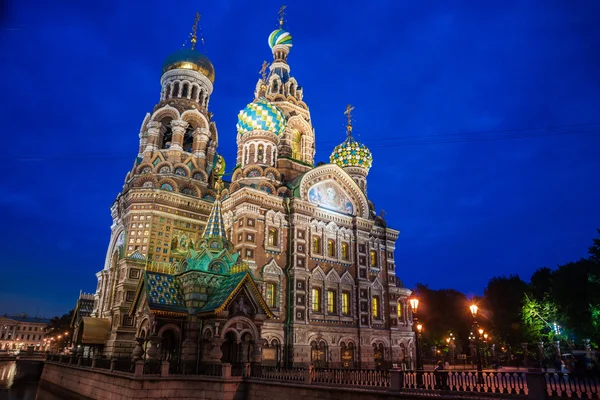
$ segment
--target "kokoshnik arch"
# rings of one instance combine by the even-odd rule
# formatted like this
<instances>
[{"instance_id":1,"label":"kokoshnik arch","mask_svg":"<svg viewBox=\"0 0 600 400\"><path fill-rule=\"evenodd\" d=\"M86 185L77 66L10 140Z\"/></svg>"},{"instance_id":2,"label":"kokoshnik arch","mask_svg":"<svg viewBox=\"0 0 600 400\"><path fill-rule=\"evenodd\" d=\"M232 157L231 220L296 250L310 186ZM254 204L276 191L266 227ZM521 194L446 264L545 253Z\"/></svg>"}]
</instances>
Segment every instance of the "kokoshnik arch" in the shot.
<instances>
[{"instance_id":1,"label":"kokoshnik arch","mask_svg":"<svg viewBox=\"0 0 600 400\"><path fill-rule=\"evenodd\" d=\"M111 237L104 268L97 274L98 284L91 313L75 313L75 340L80 349L90 346L110 357L140 356L136 343L146 346L148 356L172 361L237 362L296 365L308 364L353 367L371 367L411 360L415 350L407 300L410 293L395 275L394 249L400 231L389 228L367 197L367 176L373 160L369 149L352 137L351 106L347 108L347 139L333 150L329 164L314 166L315 138L309 108L303 100L304 90L291 75L287 59L292 47L292 35L283 29L283 20L267 39L274 58L269 67L265 62L255 89L255 99L239 113L237 127L237 158L230 182L222 182L226 162L217 152L218 134L213 115L208 111L216 71L207 56L195 49L196 37L194 33L191 48L179 50L167 57L162 69L160 101L141 123L139 152L111 209L113 221Z\"/></svg>"}]
</instances>

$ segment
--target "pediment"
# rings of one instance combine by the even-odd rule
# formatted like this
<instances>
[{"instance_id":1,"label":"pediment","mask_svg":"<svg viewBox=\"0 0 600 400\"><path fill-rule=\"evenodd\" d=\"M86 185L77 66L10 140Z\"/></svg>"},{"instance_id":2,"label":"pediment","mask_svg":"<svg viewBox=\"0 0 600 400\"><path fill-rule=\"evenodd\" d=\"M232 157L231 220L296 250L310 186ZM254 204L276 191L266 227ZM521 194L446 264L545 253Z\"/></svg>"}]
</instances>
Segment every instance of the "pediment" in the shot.
<instances>
[{"instance_id":1,"label":"pediment","mask_svg":"<svg viewBox=\"0 0 600 400\"><path fill-rule=\"evenodd\" d=\"M368 218L368 202L363 192L353 179L339 166L332 164L327 164L308 171L301 179L299 186L300 197L303 199L324 209L348 215L354 215Z\"/></svg>"}]
</instances>

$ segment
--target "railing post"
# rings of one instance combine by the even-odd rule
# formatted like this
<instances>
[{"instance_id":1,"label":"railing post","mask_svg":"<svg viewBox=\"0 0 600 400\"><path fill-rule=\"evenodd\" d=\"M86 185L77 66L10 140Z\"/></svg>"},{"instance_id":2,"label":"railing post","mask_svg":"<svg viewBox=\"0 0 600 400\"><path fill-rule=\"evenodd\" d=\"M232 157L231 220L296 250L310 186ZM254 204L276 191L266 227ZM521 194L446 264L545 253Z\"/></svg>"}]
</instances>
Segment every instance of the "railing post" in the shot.
<instances>
[{"instance_id":1,"label":"railing post","mask_svg":"<svg viewBox=\"0 0 600 400\"><path fill-rule=\"evenodd\" d=\"M93 357L92 360L91 367L92 369L96 367L96 365L97 357Z\"/></svg>"},{"instance_id":2,"label":"railing post","mask_svg":"<svg viewBox=\"0 0 600 400\"><path fill-rule=\"evenodd\" d=\"M231 376L231 364L229 363L225 363L221 365L222 371L222 377L225 378L230 378Z\"/></svg>"},{"instance_id":3,"label":"railing post","mask_svg":"<svg viewBox=\"0 0 600 400\"><path fill-rule=\"evenodd\" d=\"M531 373L526 373L526 379L528 391L528 397L533 400L546 400L548 397L546 384L545 373L533 373L529 372Z\"/></svg>"},{"instance_id":4,"label":"railing post","mask_svg":"<svg viewBox=\"0 0 600 400\"><path fill-rule=\"evenodd\" d=\"M309 365L307 369L305 371L305 383L310 385L311 383L312 385L312 376L313 366L311 365Z\"/></svg>"},{"instance_id":5,"label":"railing post","mask_svg":"<svg viewBox=\"0 0 600 400\"><path fill-rule=\"evenodd\" d=\"M400 391L403 387L403 377L404 379L403 373L404 372L399 369L393 369L389 372L391 372L391 390L394 391Z\"/></svg>"},{"instance_id":6,"label":"railing post","mask_svg":"<svg viewBox=\"0 0 600 400\"><path fill-rule=\"evenodd\" d=\"M110 371L114 371L116 362L116 358L112 358L110 364Z\"/></svg>"},{"instance_id":7,"label":"railing post","mask_svg":"<svg viewBox=\"0 0 600 400\"><path fill-rule=\"evenodd\" d=\"M161 373L160 371L161 376L168 376L169 374L170 361L165 360L161 362Z\"/></svg>"},{"instance_id":8,"label":"railing post","mask_svg":"<svg viewBox=\"0 0 600 400\"><path fill-rule=\"evenodd\" d=\"M243 366L243 376L246 377L250 377L251 375L251 364L249 363L245 363Z\"/></svg>"},{"instance_id":9,"label":"railing post","mask_svg":"<svg viewBox=\"0 0 600 400\"><path fill-rule=\"evenodd\" d=\"M135 362L134 376L139 377L143 375L144 369L144 361L140 360L139 360Z\"/></svg>"},{"instance_id":10,"label":"railing post","mask_svg":"<svg viewBox=\"0 0 600 400\"><path fill-rule=\"evenodd\" d=\"M83 365L82 364L83 357L79 356L78 358L77 365L79 366Z\"/></svg>"}]
</instances>

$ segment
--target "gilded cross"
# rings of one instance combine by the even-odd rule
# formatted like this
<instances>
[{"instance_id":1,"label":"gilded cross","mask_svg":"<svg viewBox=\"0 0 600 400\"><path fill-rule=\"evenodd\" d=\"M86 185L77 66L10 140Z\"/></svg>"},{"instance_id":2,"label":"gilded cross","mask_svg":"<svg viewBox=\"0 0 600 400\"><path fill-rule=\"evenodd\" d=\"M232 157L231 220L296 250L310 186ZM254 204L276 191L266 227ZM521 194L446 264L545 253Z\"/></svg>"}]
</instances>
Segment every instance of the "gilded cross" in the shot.
<instances>
[{"instance_id":1,"label":"gilded cross","mask_svg":"<svg viewBox=\"0 0 600 400\"><path fill-rule=\"evenodd\" d=\"M194 23L192 27L191 42L191 49L194 51L197 40L197 29L200 18L200 13L196 11L196 15Z\"/></svg>"},{"instance_id":2,"label":"gilded cross","mask_svg":"<svg viewBox=\"0 0 600 400\"><path fill-rule=\"evenodd\" d=\"M285 13L286 5L282 5L279 11L278 10L279 18L280 28L283 28L284 19Z\"/></svg>"},{"instance_id":3,"label":"gilded cross","mask_svg":"<svg viewBox=\"0 0 600 400\"><path fill-rule=\"evenodd\" d=\"M349 133L352 131L352 123L351 118L352 118L351 114L355 107L351 106L351 104L348 104L344 113L347 117L347 129Z\"/></svg>"},{"instance_id":4,"label":"gilded cross","mask_svg":"<svg viewBox=\"0 0 600 400\"><path fill-rule=\"evenodd\" d=\"M261 68L262 69L258 72L261 74L263 81L266 81L267 75L266 71L269 66L269 62L268 64L267 61L263 61Z\"/></svg>"}]
</instances>

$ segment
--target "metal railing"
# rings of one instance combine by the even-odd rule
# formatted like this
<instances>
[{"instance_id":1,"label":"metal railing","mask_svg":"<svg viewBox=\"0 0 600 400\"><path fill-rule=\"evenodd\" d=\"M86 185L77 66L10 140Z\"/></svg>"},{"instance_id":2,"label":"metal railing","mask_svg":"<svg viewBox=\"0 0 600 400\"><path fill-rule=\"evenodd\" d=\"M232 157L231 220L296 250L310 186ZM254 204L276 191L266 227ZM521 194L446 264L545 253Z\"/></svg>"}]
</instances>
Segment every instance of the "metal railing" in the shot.
<instances>
[{"instance_id":1,"label":"metal railing","mask_svg":"<svg viewBox=\"0 0 600 400\"><path fill-rule=\"evenodd\" d=\"M562 397L567 397L581 399L600 399L600 377L591 375L566 374L562 373L545 373L546 386L548 391L548 395L553 398Z\"/></svg>"},{"instance_id":2,"label":"metal railing","mask_svg":"<svg viewBox=\"0 0 600 400\"><path fill-rule=\"evenodd\" d=\"M284 368L272 366L264 366L257 364L251 365L251 372L250 376L253 378L282 381L303 382L306 378L307 370L303 368Z\"/></svg>"},{"instance_id":3,"label":"metal railing","mask_svg":"<svg viewBox=\"0 0 600 400\"><path fill-rule=\"evenodd\" d=\"M382 388L389 388L391 385L391 376L389 370L376 370L354 369L334 369L328 368L326 369L313 369L311 374L312 382L323 384L345 385Z\"/></svg>"}]
</instances>

